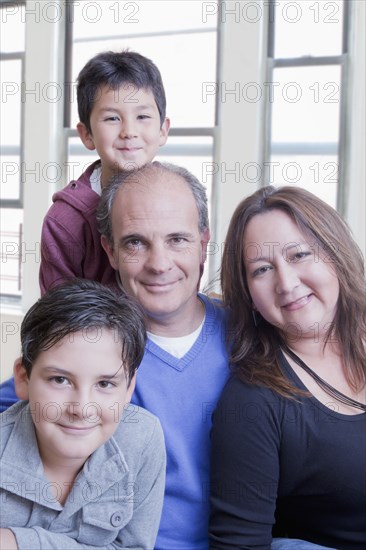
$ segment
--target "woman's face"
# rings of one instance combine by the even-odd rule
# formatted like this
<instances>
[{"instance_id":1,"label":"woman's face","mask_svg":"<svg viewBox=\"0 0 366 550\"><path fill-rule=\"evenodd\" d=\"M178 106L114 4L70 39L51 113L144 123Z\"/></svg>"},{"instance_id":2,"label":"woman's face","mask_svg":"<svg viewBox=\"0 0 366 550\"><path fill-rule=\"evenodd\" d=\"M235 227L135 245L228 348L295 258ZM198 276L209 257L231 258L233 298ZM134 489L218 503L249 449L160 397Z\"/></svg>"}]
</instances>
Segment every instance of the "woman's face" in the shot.
<instances>
[{"instance_id":1,"label":"woman's face","mask_svg":"<svg viewBox=\"0 0 366 550\"><path fill-rule=\"evenodd\" d=\"M248 285L254 308L270 323L280 329L288 343L304 338L317 338L326 333L335 316L339 292L338 279L331 259L326 257L315 240L304 235L293 220L283 211L276 209L254 216L248 224L244 233L244 260Z\"/></svg>"}]
</instances>

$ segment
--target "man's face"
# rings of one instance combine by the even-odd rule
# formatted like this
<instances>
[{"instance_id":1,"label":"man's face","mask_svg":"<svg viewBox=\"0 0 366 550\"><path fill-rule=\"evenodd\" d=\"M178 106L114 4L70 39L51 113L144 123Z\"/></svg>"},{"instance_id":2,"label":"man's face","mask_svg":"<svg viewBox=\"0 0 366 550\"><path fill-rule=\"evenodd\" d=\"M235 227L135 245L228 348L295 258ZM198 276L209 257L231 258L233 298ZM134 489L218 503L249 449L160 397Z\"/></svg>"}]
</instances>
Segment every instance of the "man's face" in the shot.
<instances>
[{"instance_id":1,"label":"man's face","mask_svg":"<svg viewBox=\"0 0 366 550\"><path fill-rule=\"evenodd\" d=\"M111 264L119 272L122 284L127 293L135 297L145 310L148 329L159 334L168 333L174 336L175 328L180 336L194 331L198 307L197 290L205 245L208 239L208 232L200 233L198 226L198 210L191 190L180 176L162 172L137 182L138 175L134 176L135 180L127 183L118 191L113 205L112 218L113 246L109 246L103 238L103 245L108 253Z\"/></svg>"},{"instance_id":2,"label":"man's face","mask_svg":"<svg viewBox=\"0 0 366 550\"><path fill-rule=\"evenodd\" d=\"M102 165L102 184L106 184L110 178L119 170L130 170L141 166L153 160L160 146L165 144L169 128L169 122L167 118L161 126L159 111L152 90L137 89L134 85L126 83L116 90L104 86L99 89L90 116L90 122L91 132L80 122L77 127L80 136L85 146L91 150L96 149L101 159Z\"/></svg>"},{"instance_id":3,"label":"man's face","mask_svg":"<svg viewBox=\"0 0 366 550\"><path fill-rule=\"evenodd\" d=\"M57 464L78 469L96 449L106 442L113 434L117 427L125 405L130 399L134 386L134 380L128 388L121 357L122 352L121 343L113 332L104 328L70 334L49 349L40 353L33 365L29 379L19 359L14 366L15 384L18 396L29 401L41 458L45 467Z\"/></svg>"}]
</instances>

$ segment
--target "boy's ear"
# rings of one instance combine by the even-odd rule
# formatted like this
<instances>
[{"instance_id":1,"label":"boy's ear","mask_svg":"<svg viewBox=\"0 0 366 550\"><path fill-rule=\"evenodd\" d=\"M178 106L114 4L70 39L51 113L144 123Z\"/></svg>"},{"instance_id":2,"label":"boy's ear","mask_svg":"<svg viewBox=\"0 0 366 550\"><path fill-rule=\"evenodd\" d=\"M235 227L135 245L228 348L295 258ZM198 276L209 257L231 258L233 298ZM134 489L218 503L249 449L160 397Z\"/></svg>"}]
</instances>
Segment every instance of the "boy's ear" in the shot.
<instances>
[{"instance_id":1,"label":"boy's ear","mask_svg":"<svg viewBox=\"0 0 366 550\"><path fill-rule=\"evenodd\" d=\"M29 394L29 389L28 387L29 383L29 379L25 369L22 363L22 358L17 358L14 363L13 370L14 374L14 378L15 390L17 396L22 400L28 400Z\"/></svg>"},{"instance_id":2,"label":"boy's ear","mask_svg":"<svg viewBox=\"0 0 366 550\"><path fill-rule=\"evenodd\" d=\"M84 123L80 122L77 125L77 130L80 138L86 148L90 150L95 150L95 146L93 138L90 132L89 131L86 127Z\"/></svg>"},{"instance_id":3,"label":"boy's ear","mask_svg":"<svg viewBox=\"0 0 366 550\"><path fill-rule=\"evenodd\" d=\"M126 397L126 401L128 404L131 400L133 393L135 389L136 381L136 372L135 374L131 380L127 392Z\"/></svg>"},{"instance_id":4,"label":"boy's ear","mask_svg":"<svg viewBox=\"0 0 366 550\"><path fill-rule=\"evenodd\" d=\"M101 243L103 248L108 256L109 261L113 269L117 270L118 272L118 263L116 260L113 247L112 246L105 235L101 235Z\"/></svg>"},{"instance_id":5,"label":"boy's ear","mask_svg":"<svg viewBox=\"0 0 366 550\"><path fill-rule=\"evenodd\" d=\"M164 146L167 140L170 127L170 120L169 118L165 118L160 130L160 135L159 146Z\"/></svg>"}]
</instances>

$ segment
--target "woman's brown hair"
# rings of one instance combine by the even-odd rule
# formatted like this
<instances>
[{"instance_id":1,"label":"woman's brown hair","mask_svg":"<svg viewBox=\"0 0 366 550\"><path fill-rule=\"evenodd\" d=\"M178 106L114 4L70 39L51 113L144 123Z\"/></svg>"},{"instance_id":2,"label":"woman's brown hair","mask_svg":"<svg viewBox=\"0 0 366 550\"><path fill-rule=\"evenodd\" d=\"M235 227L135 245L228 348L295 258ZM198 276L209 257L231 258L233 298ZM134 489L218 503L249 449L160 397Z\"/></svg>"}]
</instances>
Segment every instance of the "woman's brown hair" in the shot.
<instances>
[{"instance_id":1,"label":"woman's brown hair","mask_svg":"<svg viewBox=\"0 0 366 550\"><path fill-rule=\"evenodd\" d=\"M239 378L245 381L266 386L285 396L290 396L298 392L283 375L278 360L278 351L281 344L281 334L275 327L263 319L257 325L253 322L252 301L249 293L244 262L244 233L248 223L256 215L275 209L281 210L289 215L304 235L310 236L328 261L332 263L339 282L339 297L334 322L327 332L326 341L331 338L337 341L344 361L346 378L351 387L356 390L362 389L366 383L366 360L365 356L366 324L365 283L363 258L360 250L355 242L347 225L336 211L316 196L302 188L286 186L278 188L267 186L260 189L242 201L236 209L231 220L226 239L221 270L221 280L224 304L229 307L231 314L231 324L229 335L231 350L231 363Z\"/></svg>"}]
</instances>

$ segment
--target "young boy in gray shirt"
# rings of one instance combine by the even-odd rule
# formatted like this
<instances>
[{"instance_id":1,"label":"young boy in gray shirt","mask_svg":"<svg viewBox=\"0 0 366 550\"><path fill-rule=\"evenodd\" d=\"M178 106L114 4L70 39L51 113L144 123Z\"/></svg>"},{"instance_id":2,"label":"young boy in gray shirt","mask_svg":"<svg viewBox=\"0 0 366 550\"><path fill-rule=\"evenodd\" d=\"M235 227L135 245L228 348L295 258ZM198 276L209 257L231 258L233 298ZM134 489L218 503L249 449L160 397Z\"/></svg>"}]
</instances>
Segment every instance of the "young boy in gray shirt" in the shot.
<instances>
[{"instance_id":1,"label":"young boy in gray shirt","mask_svg":"<svg viewBox=\"0 0 366 550\"><path fill-rule=\"evenodd\" d=\"M15 389L22 400L0 415L1 421L0 548L20 550L98 548L112 549L135 548L150 550L154 545L160 519L165 484L165 451L162 430L158 419L144 409L128 404L134 389L136 370L143 356L146 337L142 314L138 306L129 298L115 296L112 291L96 282L77 280L57 287L43 296L26 314L21 329L22 355L14 364Z\"/></svg>"}]
</instances>

